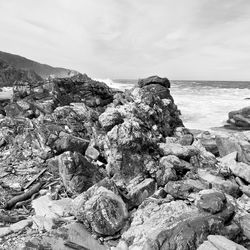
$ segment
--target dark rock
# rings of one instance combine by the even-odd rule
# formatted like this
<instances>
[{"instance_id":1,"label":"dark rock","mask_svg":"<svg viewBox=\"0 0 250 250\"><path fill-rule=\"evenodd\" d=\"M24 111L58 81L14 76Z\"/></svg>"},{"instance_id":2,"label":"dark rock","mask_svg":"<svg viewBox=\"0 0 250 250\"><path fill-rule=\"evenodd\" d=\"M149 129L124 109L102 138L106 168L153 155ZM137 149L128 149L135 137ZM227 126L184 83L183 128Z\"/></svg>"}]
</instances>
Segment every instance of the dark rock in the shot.
<instances>
[{"instance_id":1,"label":"dark rock","mask_svg":"<svg viewBox=\"0 0 250 250\"><path fill-rule=\"evenodd\" d=\"M130 184L127 188L128 192L127 196L129 199L129 203L130 207L132 207L139 206L145 199L154 194L154 193L156 189L156 184L154 180L149 178L146 179L137 184L132 185Z\"/></svg>"},{"instance_id":2,"label":"dark rock","mask_svg":"<svg viewBox=\"0 0 250 250\"><path fill-rule=\"evenodd\" d=\"M212 134L208 131L205 131L196 136L196 137L205 148L206 150L210 152L216 156L219 156L219 152L218 147L216 141L216 136Z\"/></svg>"},{"instance_id":3,"label":"dark rock","mask_svg":"<svg viewBox=\"0 0 250 250\"><path fill-rule=\"evenodd\" d=\"M184 146L189 145L191 145L192 144L194 140L194 136L193 135L187 128L183 127L177 127L175 130L174 134L178 139L178 143Z\"/></svg>"},{"instance_id":4,"label":"dark rock","mask_svg":"<svg viewBox=\"0 0 250 250\"><path fill-rule=\"evenodd\" d=\"M157 76L152 76L144 79L140 79L138 82L138 85L140 88L151 84L157 84L161 85L166 88L170 88L170 83L168 79L166 78L161 78Z\"/></svg>"},{"instance_id":5,"label":"dark rock","mask_svg":"<svg viewBox=\"0 0 250 250\"><path fill-rule=\"evenodd\" d=\"M59 172L63 182L67 190L71 192L75 192L80 193L86 190L99 181L105 177L104 173L100 172L100 170L96 166L92 164L81 154L77 152L72 152L68 151L61 154L58 158Z\"/></svg>"},{"instance_id":6,"label":"dark rock","mask_svg":"<svg viewBox=\"0 0 250 250\"><path fill-rule=\"evenodd\" d=\"M210 190L202 190L204 191L200 192L201 196L197 202L198 209L199 208L205 211L209 212L213 214L217 213L223 210L225 206L226 202L226 198L224 194L221 192L209 189Z\"/></svg>"},{"instance_id":7,"label":"dark rock","mask_svg":"<svg viewBox=\"0 0 250 250\"><path fill-rule=\"evenodd\" d=\"M245 107L245 108L235 111L233 111L229 112L228 117L229 117L228 122L229 123L237 127L249 128L250 128L250 107Z\"/></svg>"},{"instance_id":8,"label":"dark rock","mask_svg":"<svg viewBox=\"0 0 250 250\"><path fill-rule=\"evenodd\" d=\"M164 189L166 193L167 193L173 196L174 198L179 199L188 199L191 193L197 193L202 190L207 188L208 187L207 185L202 183L198 180L187 179L189 180L170 181L166 184Z\"/></svg>"}]
</instances>

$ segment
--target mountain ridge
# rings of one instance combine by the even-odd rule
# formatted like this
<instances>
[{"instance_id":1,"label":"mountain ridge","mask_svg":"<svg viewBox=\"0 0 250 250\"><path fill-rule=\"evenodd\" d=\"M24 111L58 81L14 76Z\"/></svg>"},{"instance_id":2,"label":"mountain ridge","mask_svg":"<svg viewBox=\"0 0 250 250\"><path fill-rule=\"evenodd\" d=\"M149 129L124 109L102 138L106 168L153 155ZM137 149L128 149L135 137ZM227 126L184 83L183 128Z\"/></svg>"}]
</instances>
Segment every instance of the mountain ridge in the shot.
<instances>
[{"instance_id":1,"label":"mountain ridge","mask_svg":"<svg viewBox=\"0 0 250 250\"><path fill-rule=\"evenodd\" d=\"M65 68L59 67L54 67L47 64L43 64L27 58L22 56L6 52L0 51L0 59L1 59L10 65L15 67L16 69L25 70L31 70L33 71L44 79L45 79L51 76L60 78L69 77L79 73L77 71Z\"/></svg>"}]
</instances>

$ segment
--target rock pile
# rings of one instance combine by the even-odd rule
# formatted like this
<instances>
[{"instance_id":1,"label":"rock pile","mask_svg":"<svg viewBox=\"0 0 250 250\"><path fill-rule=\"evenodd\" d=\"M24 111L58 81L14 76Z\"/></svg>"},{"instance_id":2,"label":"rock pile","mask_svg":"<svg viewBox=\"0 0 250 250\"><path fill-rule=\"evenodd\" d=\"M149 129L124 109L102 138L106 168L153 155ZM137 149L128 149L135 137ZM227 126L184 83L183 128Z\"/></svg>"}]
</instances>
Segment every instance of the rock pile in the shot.
<instances>
[{"instance_id":1,"label":"rock pile","mask_svg":"<svg viewBox=\"0 0 250 250\"><path fill-rule=\"evenodd\" d=\"M41 246L53 249L67 249L67 245L77 249L83 249L87 246L91 249L115 249L119 250L150 249L188 250L197 249L223 249L225 245L229 249L243 249L249 245L250 182L247 137L235 137L230 144L224 143L223 138L211 137L207 134L195 139L191 132L183 126L179 112L170 93L170 83L168 79L155 76L139 80L135 87L124 92L114 91L103 83L94 81L85 75L78 75L71 78L51 79L47 82L16 82L14 89L14 96L11 104L6 107L6 117L0 120L1 132L0 136L2 165L6 174L2 179L3 183L12 180L9 176L21 170L32 171L21 179L21 187L25 186L28 190L21 197L27 198L24 202L18 198L18 202L9 202L10 196L6 194L4 201L8 203L7 209L22 207L32 213L31 200L35 214L23 224L22 230L47 231L46 235L39 234L36 239L26 239L24 249ZM94 248L71 234L72 226L83 234L92 233L104 246L95 241ZM15 231L7 226L2 229L1 235L8 238ZM31 188L40 183L39 190L31 194ZM32 224L33 229L27 226Z\"/></svg>"}]
</instances>

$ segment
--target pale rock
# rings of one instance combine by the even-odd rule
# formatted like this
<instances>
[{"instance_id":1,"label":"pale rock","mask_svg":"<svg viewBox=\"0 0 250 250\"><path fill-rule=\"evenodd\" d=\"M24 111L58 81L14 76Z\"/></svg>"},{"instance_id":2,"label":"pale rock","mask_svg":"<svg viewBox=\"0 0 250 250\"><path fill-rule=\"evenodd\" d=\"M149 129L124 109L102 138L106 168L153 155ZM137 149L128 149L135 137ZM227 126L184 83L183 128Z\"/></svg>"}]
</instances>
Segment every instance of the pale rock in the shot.
<instances>
[{"instance_id":1,"label":"pale rock","mask_svg":"<svg viewBox=\"0 0 250 250\"><path fill-rule=\"evenodd\" d=\"M13 232L12 231L10 228L11 227L0 227L0 237L3 237Z\"/></svg>"},{"instance_id":2,"label":"pale rock","mask_svg":"<svg viewBox=\"0 0 250 250\"><path fill-rule=\"evenodd\" d=\"M10 230L14 232L18 232L31 225L32 224L32 220L30 219L25 219L27 220L22 220L11 225L10 226Z\"/></svg>"},{"instance_id":3,"label":"pale rock","mask_svg":"<svg viewBox=\"0 0 250 250\"><path fill-rule=\"evenodd\" d=\"M216 247L220 250L247 250L247 249L240 245L230 240L223 236L219 235L210 235L207 237L210 242Z\"/></svg>"}]
</instances>

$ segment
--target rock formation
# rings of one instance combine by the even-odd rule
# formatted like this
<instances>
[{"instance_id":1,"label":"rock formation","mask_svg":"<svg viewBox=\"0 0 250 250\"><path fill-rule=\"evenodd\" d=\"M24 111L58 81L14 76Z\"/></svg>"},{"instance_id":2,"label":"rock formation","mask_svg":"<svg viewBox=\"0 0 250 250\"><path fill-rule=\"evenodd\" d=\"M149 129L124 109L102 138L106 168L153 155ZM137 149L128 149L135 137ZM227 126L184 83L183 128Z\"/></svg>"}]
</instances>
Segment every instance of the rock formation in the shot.
<instances>
[{"instance_id":1,"label":"rock formation","mask_svg":"<svg viewBox=\"0 0 250 250\"><path fill-rule=\"evenodd\" d=\"M208 246L212 246L216 249L223 249L220 244L222 242L233 249L243 249L249 246L250 179L248 150L249 142L247 133L226 138L205 134L195 138L189 130L183 126L178 109L170 93L170 83L168 79L155 76L139 80L134 88L121 92L114 91L105 84L91 79L86 75L79 74L70 78L58 78L45 81L17 80L14 85L14 95L10 104L5 107L6 116L0 119L0 135L2 182L14 193L16 187L29 190L12 199L11 193L3 192L2 198L6 208L13 212L22 209L29 212L31 200L35 215L14 227L6 225L0 233L8 242L8 235L16 231L23 230L30 233L41 229L47 231L46 235L38 234L36 240L29 238L25 240L23 249L33 246L51 249L65 249L67 245L77 249L84 249L84 243L81 236L92 233L104 246L95 241L94 245L102 249L132 250L136 249L169 250L177 249L181 250L204 249ZM73 227L78 233L72 237ZM24 170L26 175L19 176ZM33 229L28 228L33 223Z\"/></svg>"}]
</instances>

